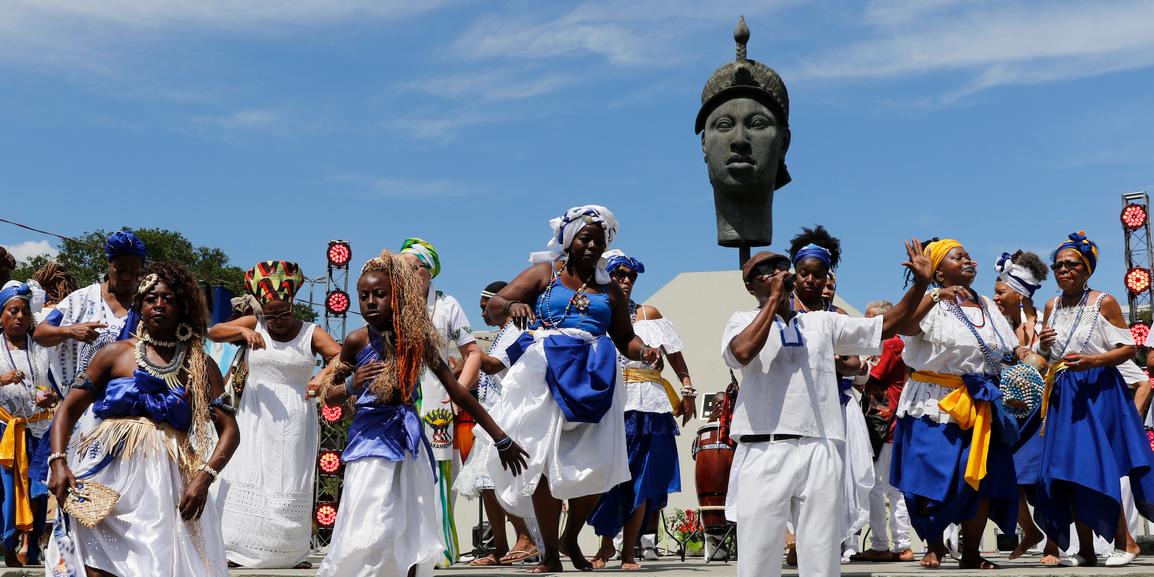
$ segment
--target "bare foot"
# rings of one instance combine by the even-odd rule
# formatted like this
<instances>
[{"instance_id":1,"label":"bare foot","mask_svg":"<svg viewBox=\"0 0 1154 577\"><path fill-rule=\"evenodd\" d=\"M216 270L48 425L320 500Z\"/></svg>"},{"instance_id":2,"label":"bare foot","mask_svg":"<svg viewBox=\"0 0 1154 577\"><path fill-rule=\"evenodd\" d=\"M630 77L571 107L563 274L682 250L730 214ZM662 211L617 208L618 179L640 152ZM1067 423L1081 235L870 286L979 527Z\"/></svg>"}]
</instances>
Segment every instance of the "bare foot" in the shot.
<instances>
[{"instance_id":1,"label":"bare foot","mask_svg":"<svg viewBox=\"0 0 1154 577\"><path fill-rule=\"evenodd\" d=\"M1059 564L1060 560L1059 556L1050 554L1046 554L1040 559L1039 564L1047 566L1056 566Z\"/></svg>"},{"instance_id":2,"label":"bare foot","mask_svg":"<svg viewBox=\"0 0 1154 577\"><path fill-rule=\"evenodd\" d=\"M576 569L580 571L591 571L595 568L590 561L586 559L582 552L576 539L571 539L564 537L560 540L559 547L560 550L567 552L571 562Z\"/></svg>"},{"instance_id":3,"label":"bare foot","mask_svg":"<svg viewBox=\"0 0 1154 577\"><path fill-rule=\"evenodd\" d=\"M623 561L621 567L622 570L627 571L635 571L641 569L641 565L635 561L627 562Z\"/></svg>"},{"instance_id":4,"label":"bare foot","mask_svg":"<svg viewBox=\"0 0 1154 577\"><path fill-rule=\"evenodd\" d=\"M924 568L929 569L935 569L940 568L941 563L939 554L933 551L928 551L919 564Z\"/></svg>"},{"instance_id":5,"label":"bare foot","mask_svg":"<svg viewBox=\"0 0 1154 577\"><path fill-rule=\"evenodd\" d=\"M1031 533L1023 536L1019 544L1015 549L1008 557L1009 560L1014 560L1022 556L1030 549L1039 544L1044 536L1040 533Z\"/></svg>"},{"instance_id":6,"label":"bare foot","mask_svg":"<svg viewBox=\"0 0 1154 577\"><path fill-rule=\"evenodd\" d=\"M603 544L594 557L590 560L591 564L594 569L603 569L608 563L616 554L616 549L611 544L607 546Z\"/></svg>"},{"instance_id":7,"label":"bare foot","mask_svg":"<svg viewBox=\"0 0 1154 577\"><path fill-rule=\"evenodd\" d=\"M525 573L536 574L555 573L563 571L563 567L559 559L551 561L544 561L530 569L526 570Z\"/></svg>"},{"instance_id":8,"label":"bare foot","mask_svg":"<svg viewBox=\"0 0 1154 577\"><path fill-rule=\"evenodd\" d=\"M959 562L959 568L964 569L994 570L1000 568L998 565L983 558L979 555L972 556L974 557L964 556Z\"/></svg>"}]
</instances>

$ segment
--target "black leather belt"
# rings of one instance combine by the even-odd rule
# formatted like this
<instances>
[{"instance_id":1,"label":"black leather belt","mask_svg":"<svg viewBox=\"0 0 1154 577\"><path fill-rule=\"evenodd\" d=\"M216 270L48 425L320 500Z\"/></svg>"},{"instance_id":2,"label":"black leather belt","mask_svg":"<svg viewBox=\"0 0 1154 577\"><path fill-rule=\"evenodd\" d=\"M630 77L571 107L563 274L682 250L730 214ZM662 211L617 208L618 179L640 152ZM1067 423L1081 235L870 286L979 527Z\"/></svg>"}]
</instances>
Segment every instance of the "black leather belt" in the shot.
<instances>
[{"instance_id":1,"label":"black leather belt","mask_svg":"<svg viewBox=\"0 0 1154 577\"><path fill-rule=\"evenodd\" d=\"M791 434L761 434L757 435L743 435L738 442L745 443L770 442L780 441L795 440L803 438L803 435Z\"/></svg>"}]
</instances>

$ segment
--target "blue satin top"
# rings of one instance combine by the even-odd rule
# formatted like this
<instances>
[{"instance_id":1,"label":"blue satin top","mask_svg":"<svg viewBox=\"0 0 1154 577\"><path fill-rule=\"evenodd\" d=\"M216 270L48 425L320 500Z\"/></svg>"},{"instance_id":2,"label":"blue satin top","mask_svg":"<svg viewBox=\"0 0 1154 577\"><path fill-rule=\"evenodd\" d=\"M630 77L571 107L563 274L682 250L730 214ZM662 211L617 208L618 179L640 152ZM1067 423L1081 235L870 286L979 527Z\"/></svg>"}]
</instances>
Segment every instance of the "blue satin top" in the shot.
<instances>
[{"instance_id":1,"label":"blue satin top","mask_svg":"<svg viewBox=\"0 0 1154 577\"><path fill-rule=\"evenodd\" d=\"M572 328L584 330L595 336L606 334L612 318L612 310L608 295L604 293L597 294L584 292L577 298L589 300L585 311L578 310L577 302L570 305L577 292L560 283L558 275L554 275L550 288L539 296L536 308L538 326L546 328Z\"/></svg>"},{"instance_id":2,"label":"blue satin top","mask_svg":"<svg viewBox=\"0 0 1154 577\"><path fill-rule=\"evenodd\" d=\"M342 455L342 461L349 462L365 458L379 458L395 462L415 457L423 441L421 420L412 403L416 399L410 399L410 403L384 404L368 389L358 394L356 413L348 430L348 443ZM359 352L355 361L358 367L382 359L379 352L385 345L380 335L370 328L370 345ZM418 395L419 387L414 389L414 397Z\"/></svg>"},{"instance_id":3,"label":"blue satin top","mask_svg":"<svg viewBox=\"0 0 1154 577\"><path fill-rule=\"evenodd\" d=\"M168 425L174 429L186 432L190 429L192 418L192 411L183 386L173 390L161 379L137 368L132 377L122 377L111 379L101 393L100 397L92 406L93 413L102 420L121 417L144 417L154 422Z\"/></svg>"}]
</instances>

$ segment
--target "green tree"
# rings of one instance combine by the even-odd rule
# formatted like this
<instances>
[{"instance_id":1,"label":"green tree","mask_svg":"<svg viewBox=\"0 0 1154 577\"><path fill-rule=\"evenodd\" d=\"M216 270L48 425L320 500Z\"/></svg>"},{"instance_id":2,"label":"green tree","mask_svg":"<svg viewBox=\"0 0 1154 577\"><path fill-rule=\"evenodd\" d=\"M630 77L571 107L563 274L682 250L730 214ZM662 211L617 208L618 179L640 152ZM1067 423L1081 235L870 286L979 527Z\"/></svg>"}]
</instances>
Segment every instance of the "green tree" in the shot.
<instances>
[{"instance_id":1,"label":"green tree","mask_svg":"<svg viewBox=\"0 0 1154 577\"><path fill-rule=\"evenodd\" d=\"M180 232L154 228L143 228L132 231L146 244L150 261L159 262L173 261L183 264L202 282L227 288L236 294L244 294L244 269L232 265L226 253L219 248L200 246L195 246ZM104 251L104 243L110 231L99 229L79 235L73 240L64 240L55 259L72 273L82 286L102 279L108 266ZM28 263L13 271L12 279L26 280L50 258L46 254L30 258ZM294 309L294 316L307 321L314 321L317 317L316 312L307 306L296 305Z\"/></svg>"}]
</instances>

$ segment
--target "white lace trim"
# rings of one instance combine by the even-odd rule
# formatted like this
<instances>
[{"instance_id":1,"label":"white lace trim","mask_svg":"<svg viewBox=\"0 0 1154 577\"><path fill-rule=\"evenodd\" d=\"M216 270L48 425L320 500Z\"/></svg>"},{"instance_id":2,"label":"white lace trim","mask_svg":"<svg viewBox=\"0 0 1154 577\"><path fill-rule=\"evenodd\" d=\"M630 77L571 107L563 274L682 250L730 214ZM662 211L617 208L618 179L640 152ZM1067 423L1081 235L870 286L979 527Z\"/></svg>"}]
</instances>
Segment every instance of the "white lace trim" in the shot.
<instances>
[{"instance_id":1,"label":"white lace trim","mask_svg":"<svg viewBox=\"0 0 1154 577\"><path fill-rule=\"evenodd\" d=\"M649 346L654 348L661 347L667 353L676 353L682 351L684 347L675 327L671 321L665 318L651 320L638 320L633 325L635 333Z\"/></svg>"},{"instance_id":2,"label":"white lace trim","mask_svg":"<svg viewBox=\"0 0 1154 577\"><path fill-rule=\"evenodd\" d=\"M895 414L898 419L908 415L916 418L927 417L939 424L955 422L949 414L941 410L938 403L954 390L951 388L910 378L906 382L899 400L897 409Z\"/></svg>"}]
</instances>

